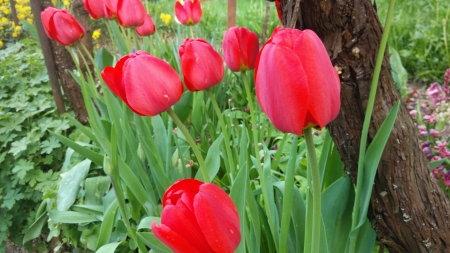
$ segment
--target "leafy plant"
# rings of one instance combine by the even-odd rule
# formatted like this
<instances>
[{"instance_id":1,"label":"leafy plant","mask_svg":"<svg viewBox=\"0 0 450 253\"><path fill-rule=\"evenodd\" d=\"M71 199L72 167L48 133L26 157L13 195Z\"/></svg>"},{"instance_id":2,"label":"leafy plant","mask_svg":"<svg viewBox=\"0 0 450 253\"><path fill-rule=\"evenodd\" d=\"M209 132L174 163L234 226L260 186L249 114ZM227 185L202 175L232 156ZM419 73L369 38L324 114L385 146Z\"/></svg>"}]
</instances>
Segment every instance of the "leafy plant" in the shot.
<instances>
[{"instance_id":1,"label":"leafy plant","mask_svg":"<svg viewBox=\"0 0 450 253\"><path fill-rule=\"evenodd\" d=\"M49 190L60 174L57 172L61 166L65 148L61 144L58 139L50 135L49 130L60 134L65 132L70 127L68 120L58 117L55 107L41 52L35 41L31 39L24 39L0 51L0 98L0 216L0 251L6 247L4 243L7 237L18 244L22 241L22 233L28 222L33 220L32 217L42 198L42 192Z\"/></svg>"}]
</instances>

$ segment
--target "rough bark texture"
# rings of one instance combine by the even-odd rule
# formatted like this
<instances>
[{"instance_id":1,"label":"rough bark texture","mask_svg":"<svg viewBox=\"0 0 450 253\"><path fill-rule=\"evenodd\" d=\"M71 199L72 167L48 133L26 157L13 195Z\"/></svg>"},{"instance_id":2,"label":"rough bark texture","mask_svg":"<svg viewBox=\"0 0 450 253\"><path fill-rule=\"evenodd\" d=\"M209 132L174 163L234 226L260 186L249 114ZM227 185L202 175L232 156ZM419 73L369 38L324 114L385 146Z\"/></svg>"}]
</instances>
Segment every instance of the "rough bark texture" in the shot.
<instances>
[{"instance_id":1,"label":"rough bark texture","mask_svg":"<svg viewBox=\"0 0 450 253\"><path fill-rule=\"evenodd\" d=\"M449 216L450 212L450 202L433 176L427 161L419 145L418 132L405 106L402 103L394 127L382 157L375 180L368 216L376 232L378 240L388 248L391 253L440 252L449 252L450 232ZM281 0L284 24L295 24L296 28L314 30L324 42L334 65L342 69L341 77L341 111L337 119L328 126L343 161L355 183L361 131L377 54L382 34L382 28L376 12L376 7L368 0L301 0L297 14L293 10L297 0ZM402 100L395 86L390 72L388 55L386 55L383 63L369 135L369 141L373 137L395 102ZM292 12L296 21L291 23Z\"/></svg>"},{"instance_id":2,"label":"rough bark texture","mask_svg":"<svg viewBox=\"0 0 450 253\"><path fill-rule=\"evenodd\" d=\"M71 76L70 71L77 69L70 55L65 47L52 40L51 45L53 55L55 62L55 67L58 73L59 79L65 95L69 102L70 107L71 107L75 114L75 118L83 124L87 124L88 120L88 116L86 108L83 99L80 86ZM73 10L79 13L80 9L79 4L83 5L81 0L76 0L72 2L73 6ZM52 6L52 2L49 0L42 0L41 3L42 10L49 6ZM79 15L74 15L78 17L77 18L84 27L89 27L82 23L81 23ZM92 41L90 45L91 50L92 48ZM89 16L87 16L87 20L89 20ZM84 12L88 15L85 9ZM89 35L84 36L88 37Z\"/></svg>"}]
</instances>

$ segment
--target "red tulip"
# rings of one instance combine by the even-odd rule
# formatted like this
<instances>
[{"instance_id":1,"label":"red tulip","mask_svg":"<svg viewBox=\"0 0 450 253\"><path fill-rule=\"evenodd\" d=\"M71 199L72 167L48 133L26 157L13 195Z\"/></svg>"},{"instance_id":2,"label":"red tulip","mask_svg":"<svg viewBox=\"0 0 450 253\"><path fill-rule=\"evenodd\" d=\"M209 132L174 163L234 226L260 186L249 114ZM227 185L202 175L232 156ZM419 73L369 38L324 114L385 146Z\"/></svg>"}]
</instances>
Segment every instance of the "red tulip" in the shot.
<instances>
[{"instance_id":1,"label":"red tulip","mask_svg":"<svg viewBox=\"0 0 450 253\"><path fill-rule=\"evenodd\" d=\"M188 25L186 26L194 25L200 22L202 15L202 11L201 7L200 0L177 0L175 4L175 15L179 22L183 25Z\"/></svg>"},{"instance_id":2,"label":"red tulip","mask_svg":"<svg viewBox=\"0 0 450 253\"><path fill-rule=\"evenodd\" d=\"M340 108L340 82L339 77L329 58L326 49L318 36L311 30L282 29L276 28L272 36L263 47L256 62L255 74L256 94L261 107L277 129L281 131L301 135L304 128L313 127L323 128L338 115Z\"/></svg>"},{"instance_id":3,"label":"red tulip","mask_svg":"<svg viewBox=\"0 0 450 253\"><path fill-rule=\"evenodd\" d=\"M118 0L117 11L117 18L120 25L124 27L136 27L141 26L144 22L146 12L144 6L140 0Z\"/></svg>"},{"instance_id":4,"label":"red tulip","mask_svg":"<svg viewBox=\"0 0 450 253\"><path fill-rule=\"evenodd\" d=\"M241 241L239 216L236 208L230 197L219 187L211 183L204 183L200 181L192 179L184 179L176 182L168 188L163 197L163 209L161 217L161 224L152 223L152 231L156 237L168 246L176 253L186 252L193 253L233 253Z\"/></svg>"},{"instance_id":5,"label":"red tulip","mask_svg":"<svg viewBox=\"0 0 450 253\"><path fill-rule=\"evenodd\" d=\"M83 0L83 3L86 9L92 18L95 20L105 17L105 15L104 8L105 10L104 1L102 0Z\"/></svg>"},{"instance_id":6,"label":"red tulip","mask_svg":"<svg viewBox=\"0 0 450 253\"><path fill-rule=\"evenodd\" d=\"M179 101L183 92L183 87L178 74L168 63L143 51L139 51L122 57L117 63L115 67L108 66L101 73L103 79L112 92L125 102L131 110L140 115L147 116L154 116L169 109L173 105Z\"/></svg>"},{"instance_id":7,"label":"red tulip","mask_svg":"<svg viewBox=\"0 0 450 253\"><path fill-rule=\"evenodd\" d=\"M207 42L201 39L193 39L187 38L179 48L179 53L181 60L181 66L184 78L185 85L191 92L208 89L219 83L222 79L224 75L224 68L222 59L218 52Z\"/></svg>"},{"instance_id":8,"label":"red tulip","mask_svg":"<svg viewBox=\"0 0 450 253\"><path fill-rule=\"evenodd\" d=\"M137 33L141 36L145 36L154 34L156 30L156 29L155 25L150 15L146 13L144 23L140 26L135 29Z\"/></svg>"},{"instance_id":9,"label":"red tulip","mask_svg":"<svg viewBox=\"0 0 450 253\"><path fill-rule=\"evenodd\" d=\"M104 0L104 9L105 17L110 20L116 19L117 17L117 12L118 0Z\"/></svg>"},{"instance_id":10,"label":"red tulip","mask_svg":"<svg viewBox=\"0 0 450 253\"><path fill-rule=\"evenodd\" d=\"M85 34L85 30L79 23L70 13L63 9L63 10L56 9L52 7L48 7L41 13L41 17L45 32L49 38L55 40L59 43L65 46L70 46L74 44L80 40Z\"/></svg>"},{"instance_id":11,"label":"red tulip","mask_svg":"<svg viewBox=\"0 0 450 253\"><path fill-rule=\"evenodd\" d=\"M231 27L224 34L222 47L225 61L230 70L236 72L240 71L244 71L254 69L255 65L256 58L258 54L259 50L259 44L257 34L244 27Z\"/></svg>"}]
</instances>

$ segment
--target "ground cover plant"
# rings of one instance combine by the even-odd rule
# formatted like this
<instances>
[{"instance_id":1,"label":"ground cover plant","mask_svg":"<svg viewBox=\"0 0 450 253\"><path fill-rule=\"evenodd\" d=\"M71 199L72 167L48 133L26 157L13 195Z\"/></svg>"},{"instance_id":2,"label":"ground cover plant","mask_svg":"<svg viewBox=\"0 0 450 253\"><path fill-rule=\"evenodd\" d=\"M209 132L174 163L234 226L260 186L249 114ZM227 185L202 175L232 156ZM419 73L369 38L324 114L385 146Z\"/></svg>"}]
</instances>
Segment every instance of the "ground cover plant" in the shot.
<instances>
[{"instance_id":1,"label":"ground cover plant","mask_svg":"<svg viewBox=\"0 0 450 253\"><path fill-rule=\"evenodd\" d=\"M105 66L115 66L120 59L134 50L142 49L169 63L183 81L187 79L179 51L181 45L188 47L187 37L202 37L221 55L226 55L221 43L226 29L225 12L226 1L208 1L203 3L203 20L194 27L185 27L176 23L171 1L146 2L147 12L152 14L157 32L150 37L137 38L132 29L124 29L112 21L96 21L101 30L94 37L100 36L104 42L112 38L103 49L100 41L93 60L77 56L78 63L93 61L100 69L82 76L78 70L72 73L84 89L86 102L90 108L90 126L77 125L77 137L65 138L63 132L56 129L46 132L54 146L48 155L62 159L61 153L65 152L65 165L60 165L63 176L58 178L59 173L51 173L51 182L43 190L43 206L33 216L34 222L25 233L25 242L48 230L47 240L59 237L56 251L88 250L102 252L146 250L147 246L155 252L170 252L153 234L164 221L160 218L166 208L165 197L172 183L179 179L194 178L207 182L211 181L231 197L240 216L241 240L236 252L270 252L279 251L300 252L304 250L302 240L306 237L303 232L304 217L293 213L305 213L306 208L303 202L310 198L308 157L313 153L331 158L320 160L323 197L330 205L336 197L342 202L340 207L348 213L338 218L347 221L345 231L352 225L349 208L353 203L354 193L347 177L343 176L343 166L326 130L313 134L314 151L307 155L307 145L304 139L279 132L257 105L254 91L247 88L256 85L249 74L234 73L225 66L223 80L207 92L184 92L172 96L181 96L180 102L173 107L173 115L169 112L150 117L140 117L133 112L144 113L102 82L111 86L100 73ZM238 2L238 25L246 26L260 36L266 2L254 0ZM361 231L368 232L356 247L374 248L374 234L363 214ZM341 241L338 247L344 251L346 238L342 239L338 233L326 232L327 241ZM293 194L295 199L292 214L286 211L285 194ZM274 9L272 9L269 25L271 32L278 22ZM292 192L285 191L289 177L296 186ZM83 52L83 48L75 46L69 49L73 54ZM174 119L174 115L187 126L186 130ZM277 235L277 230L284 230L280 239ZM196 87L191 90L202 90L206 87ZM60 142L70 147L58 146ZM17 177L22 174L7 175ZM194 191L200 195L202 191Z\"/></svg>"},{"instance_id":2,"label":"ground cover plant","mask_svg":"<svg viewBox=\"0 0 450 253\"><path fill-rule=\"evenodd\" d=\"M48 84L48 79L43 62L43 57L35 40L29 38L10 45L5 49L0 51L0 70L0 91L1 96L0 105L0 204L0 251L4 251L6 236L10 240L20 244L25 230L34 219L34 215L42 199L42 193L50 189L58 179L59 171L63 163L63 155L65 149L55 137L50 135L49 130L63 135L69 127L68 119L58 117L52 97L51 88Z\"/></svg>"}]
</instances>

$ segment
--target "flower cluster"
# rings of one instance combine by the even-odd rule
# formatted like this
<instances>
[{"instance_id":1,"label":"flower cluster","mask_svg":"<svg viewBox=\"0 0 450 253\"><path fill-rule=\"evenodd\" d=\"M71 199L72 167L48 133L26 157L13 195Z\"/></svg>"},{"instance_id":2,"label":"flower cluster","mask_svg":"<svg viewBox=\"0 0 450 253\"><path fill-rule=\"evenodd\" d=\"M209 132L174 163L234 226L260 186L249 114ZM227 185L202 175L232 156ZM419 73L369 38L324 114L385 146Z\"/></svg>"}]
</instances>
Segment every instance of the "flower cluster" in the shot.
<instances>
[{"instance_id":1,"label":"flower cluster","mask_svg":"<svg viewBox=\"0 0 450 253\"><path fill-rule=\"evenodd\" d=\"M436 82L430 85L425 92L426 98L421 98L419 92L416 90L411 91L406 98L406 102L411 116L417 120L417 126L419 130L419 136L422 149L429 161L438 161L450 157L449 143L450 139L450 87L448 86L450 79L450 68L445 73L443 86ZM450 167L445 162L433 169L434 176L438 179L442 179L444 185L450 188Z\"/></svg>"},{"instance_id":2,"label":"flower cluster","mask_svg":"<svg viewBox=\"0 0 450 253\"><path fill-rule=\"evenodd\" d=\"M15 39L19 37L22 29L20 25L15 23L13 20L11 8L9 0L0 0L0 49L3 45L3 41L10 39ZM26 20L31 23L33 22L33 18L30 5L29 7L29 0L17 0L15 6L14 6L16 10L17 14L17 18L19 21Z\"/></svg>"}]
</instances>

